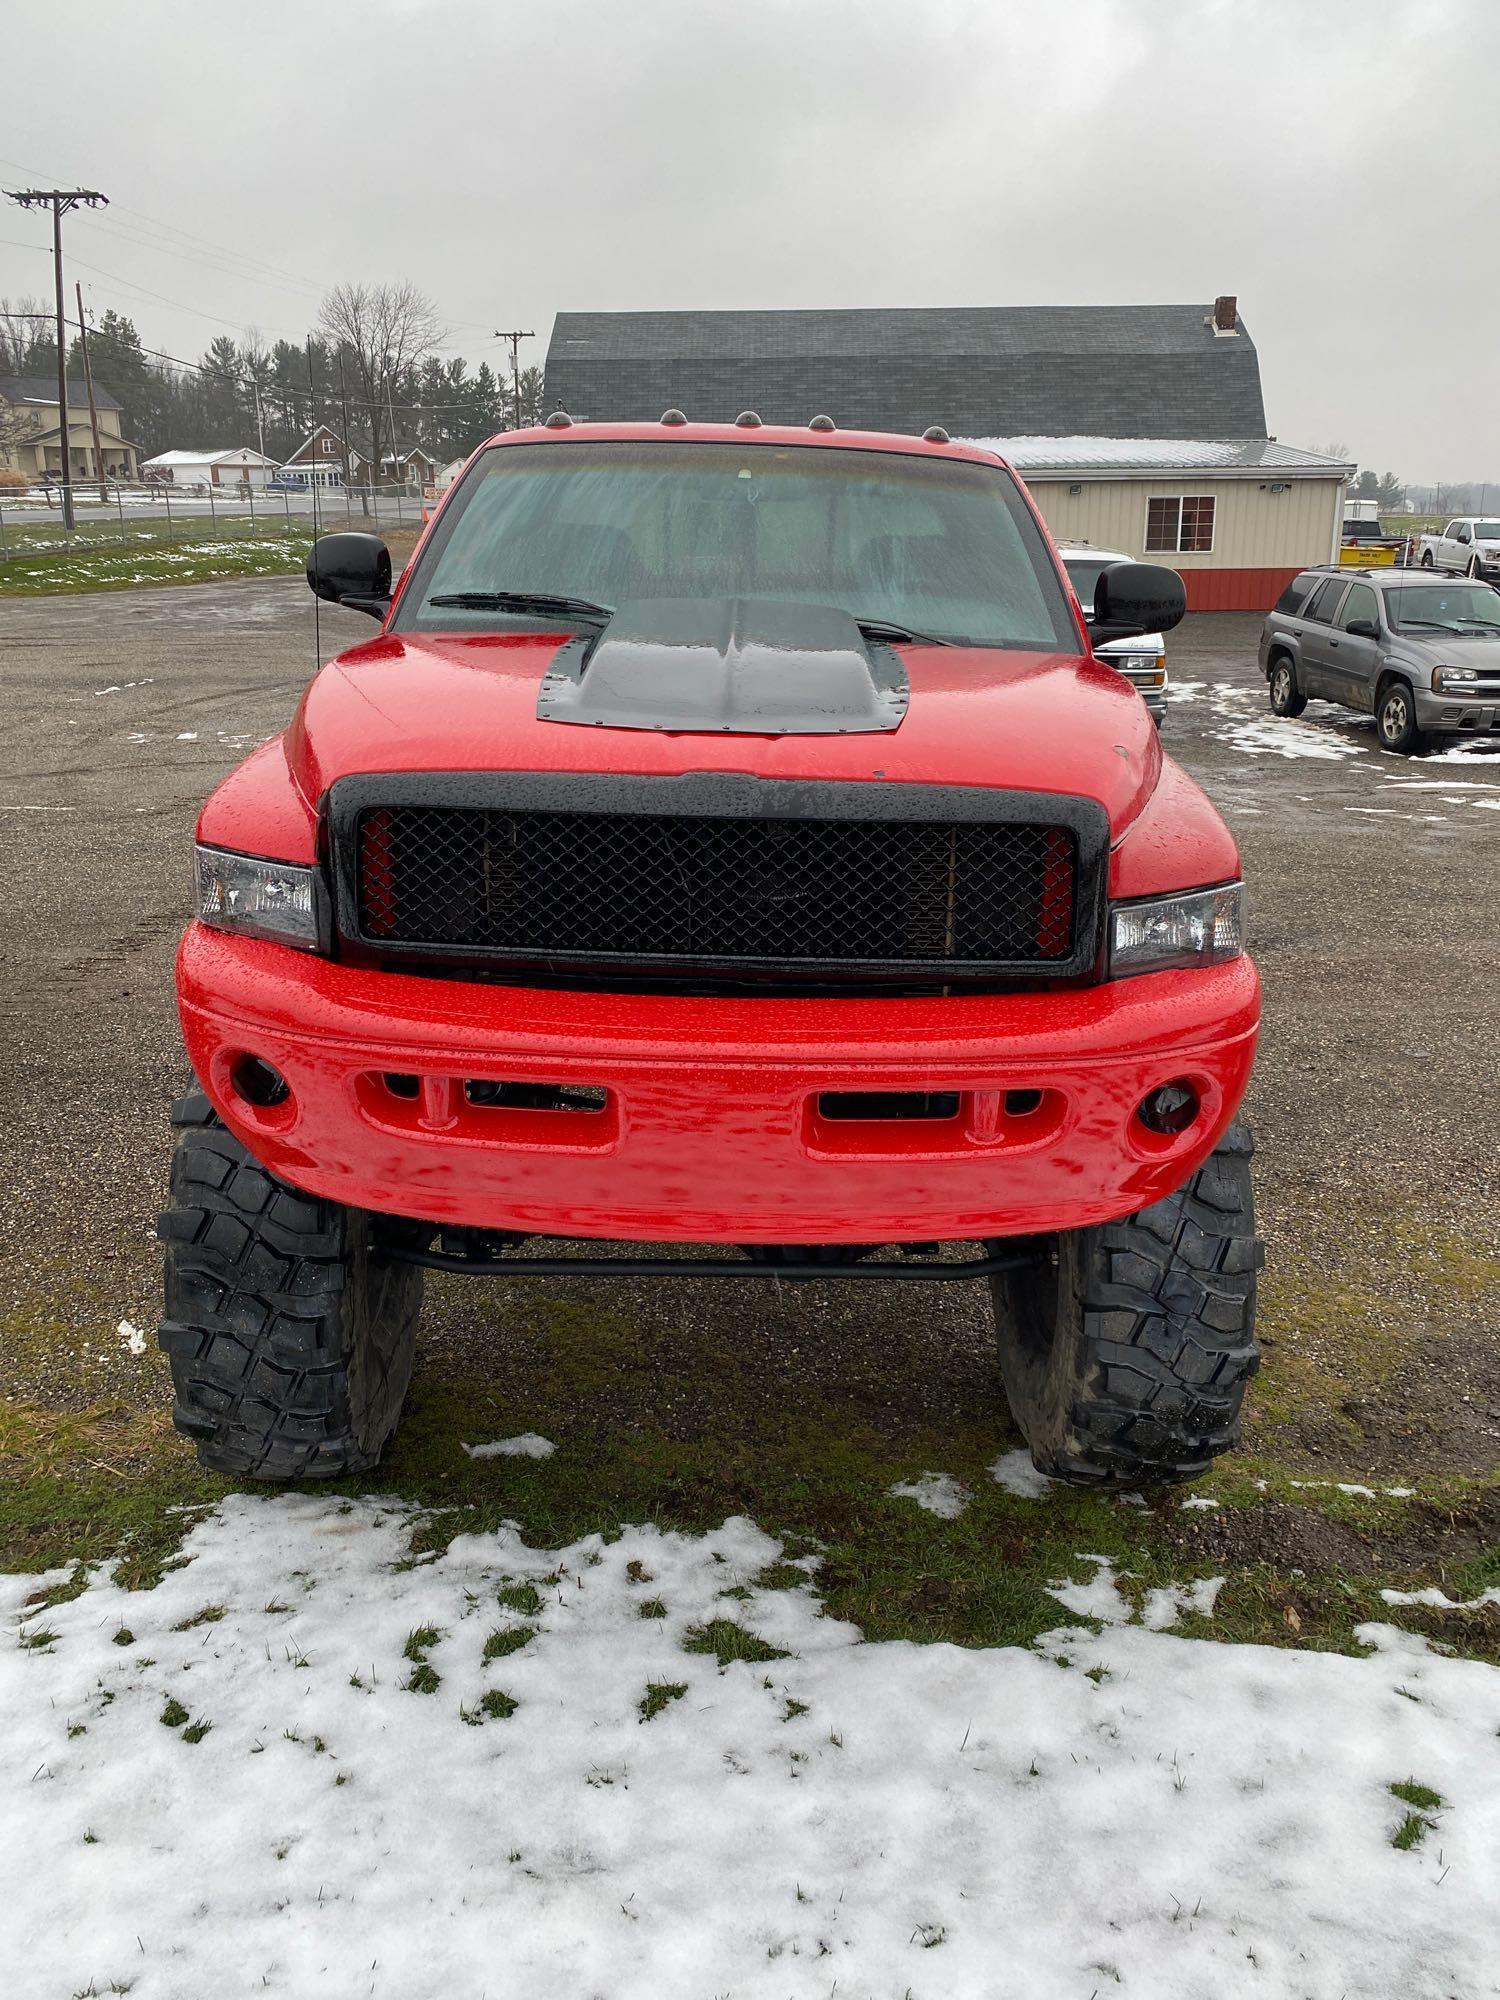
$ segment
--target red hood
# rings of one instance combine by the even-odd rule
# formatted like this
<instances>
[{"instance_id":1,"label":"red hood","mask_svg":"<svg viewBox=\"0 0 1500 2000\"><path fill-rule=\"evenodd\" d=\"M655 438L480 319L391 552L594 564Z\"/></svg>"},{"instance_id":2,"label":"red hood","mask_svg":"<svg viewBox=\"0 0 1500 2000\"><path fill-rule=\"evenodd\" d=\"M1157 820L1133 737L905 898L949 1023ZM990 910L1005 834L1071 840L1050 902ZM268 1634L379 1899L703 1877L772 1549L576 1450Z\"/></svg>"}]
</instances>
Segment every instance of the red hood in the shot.
<instances>
[{"instance_id":1,"label":"red hood","mask_svg":"<svg viewBox=\"0 0 1500 2000\"><path fill-rule=\"evenodd\" d=\"M566 634L381 636L328 664L309 687L286 739L286 754L298 786L311 804L342 776L389 772L494 770L671 774L701 769L767 777L956 784L1079 795L1104 804L1116 840L1144 808L1163 763L1156 730L1139 698L1113 670L1084 657L973 648L899 647L910 680L910 710L895 732L845 735L707 735L582 726L536 719L538 684Z\"/></svg>"}]
</instances>

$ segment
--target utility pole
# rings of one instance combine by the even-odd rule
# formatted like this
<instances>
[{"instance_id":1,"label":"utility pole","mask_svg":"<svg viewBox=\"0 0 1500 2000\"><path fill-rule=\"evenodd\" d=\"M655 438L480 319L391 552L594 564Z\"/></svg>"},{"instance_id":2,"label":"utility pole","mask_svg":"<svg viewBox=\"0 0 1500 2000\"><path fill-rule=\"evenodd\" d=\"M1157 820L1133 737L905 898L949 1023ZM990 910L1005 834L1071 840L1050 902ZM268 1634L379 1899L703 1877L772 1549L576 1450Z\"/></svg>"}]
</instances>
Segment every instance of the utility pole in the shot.
<instances>
[{"instance_id":1,"label":"utility pole","mask_svg":"<svg viewBox=\"0 0 1500 2000\"><path fill-rule=\"evenodd\" d=\"M518 331L502 332L497 330L495 337L509 343L512 367L512 382L514 401L514 425L516 429L521 428L521 397L518 368L518 346L521 339L536 337L532 331Z\"/></svg>"},{"instance_id":2,"label":"utility pole","mask_svg":"<svg viewBox=\"0 0 1500 2000\"><path fill-rule=\"evenodd\" d=\"M62 216L79 205L95 208L108 205L107 197L93 190L31 190L7 191L9 198L24 208L50 207L53 217L60 454L61 462L61 498L63 526L70 533L75 526L70 460L70 431L67 398L65 324L62 244Z\"/></svg>"},{"instance_id":3,"label":"utility pole","mask_svg":"<svg viewBox=\"0 0 1500 2000\"><path fill-rule=\"evenodd\" d=\"M75 294L77 299L79 336L95 462L95 471L99 480L99 495L101 503L107 502L108 497L104 474L96 400L95 400L87 342L87 332L81 293L81 284L75 283Z\"/></svg>"}]
</instances>

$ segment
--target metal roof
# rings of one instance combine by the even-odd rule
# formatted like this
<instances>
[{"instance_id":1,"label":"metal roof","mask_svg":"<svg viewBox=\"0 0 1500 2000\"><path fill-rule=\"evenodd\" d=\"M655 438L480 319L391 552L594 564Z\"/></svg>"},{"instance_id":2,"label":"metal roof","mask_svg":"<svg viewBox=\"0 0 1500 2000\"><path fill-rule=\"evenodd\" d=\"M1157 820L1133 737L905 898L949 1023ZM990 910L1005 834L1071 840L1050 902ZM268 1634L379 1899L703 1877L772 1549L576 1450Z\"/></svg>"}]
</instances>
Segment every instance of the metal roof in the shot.
<instances>
[{"instance_id":1,"label":"metal roof","mask_svg":"<svg viewBox=\"0 0 1500 2000\"><path fill-rule=\"evenodd\" d=\"M994 436L967 440L998 453L1022 473L1088 476L1199 471L1231 476L1286 474L1297 476L1353 477L1355 466L1327 455L1284 445L1277 440L1258 437L1231 439L1153 438L1077 435L1065 436Z\"/></svg>"},{"instance_id":2,"label":"metal roof","mask_svg":"<svg viewBox=\"0 0 1500 2000\"><path fill-rule=\"evenodd\" d=\"M1211 304L1149 306L989 307L677 312L561 312L556 317L546 363L545 400L583 419L652 422L671 405L698 421L727 421L749 406L768 423L800 424L824 410L842 427L915 434L938 422L956 436L1070 435L1236 439L1266 435L1256 348L1239 320L1234 334L1215 334Z\"/></svg>"}]
</instances>

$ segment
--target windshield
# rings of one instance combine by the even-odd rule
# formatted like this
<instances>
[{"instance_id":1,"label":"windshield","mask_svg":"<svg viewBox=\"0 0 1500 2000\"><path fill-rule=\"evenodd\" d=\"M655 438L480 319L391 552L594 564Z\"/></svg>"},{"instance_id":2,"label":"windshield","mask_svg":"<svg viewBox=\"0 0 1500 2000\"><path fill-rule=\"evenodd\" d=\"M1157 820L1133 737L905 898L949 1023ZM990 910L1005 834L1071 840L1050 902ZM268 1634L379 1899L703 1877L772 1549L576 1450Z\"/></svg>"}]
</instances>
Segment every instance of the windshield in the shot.
<instances>
[{"instance_id":1,"label":"windshield","mask_svg":"<svg viewBox=\"0 0 1500 2000\"><path fill-rule=\"evenodd\" d=\"M1046 546L1011 474L976 462L842 448L721 443L582 441L492 448L477 462L441 516L393 622L397 630L536 628L537 609L437 601L496 592L547 593L614 608L636 598L733 597L822 604L919 633L987 646L1078 652L1079 638ZM540 622L569 622L556 610Z\"/></svg>"},{"instance_id":2,"label":"windshield","mask_svg":"<svg viewBox=\"0 0 1500 2000\"><path fill-rule=\"evenodd\" d=\"M1385 589L1388 621L1397 632L1417 633L1426 630L1500 637L1500 592L1484 584L1466 583L1447 586L1423 586Z\"/></svg>"},{"instance_id":3,"label":"windshield","mask_svg":"<svg viewBox=\"0 0 1500 2000\"><path fill-rule=\"evenodd\" d=\"M1098 577L1112 563L1095 558L1080 558L1064 557L1064 564L1086 618L1093 615L1094 595Z\"/></svg>"},{"instance_id":4,"label":"windshield","mask_svg":"<svg viewBox=\"0 0 1500 2000\"><path fill-rule=\"evenodd\" d=\"M1500 521L1475 521L1473 528L1473 535L1475 540L1500 540Z\"/></svg>"}]
</instances>

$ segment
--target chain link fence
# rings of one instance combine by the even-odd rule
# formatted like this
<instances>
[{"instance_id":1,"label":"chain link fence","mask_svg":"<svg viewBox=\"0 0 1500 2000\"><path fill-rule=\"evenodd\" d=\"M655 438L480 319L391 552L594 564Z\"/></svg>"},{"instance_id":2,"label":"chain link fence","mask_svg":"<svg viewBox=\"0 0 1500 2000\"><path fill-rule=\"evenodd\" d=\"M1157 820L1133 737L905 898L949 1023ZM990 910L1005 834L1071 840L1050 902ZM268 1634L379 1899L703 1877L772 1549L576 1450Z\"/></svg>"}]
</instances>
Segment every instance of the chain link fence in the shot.
<instances>
[{"instance_id":1,"label":"chain link fence","mask_svg":"<svg viewBox=\"0 0 1500 2000\"><path fill-rule=\"evenodd\" d=\"M420 492L398 487L183 487L157 483L91 482L74 484L75 528L70 532L64 527L59 487L37 487L24 491L0 491L0 564L90 552L269 537L305 541L330 530L354 527L377 533L394 527L420 527L423 503Z\"/></svg>"}]
</instances>

